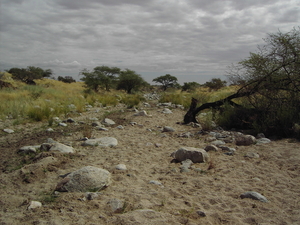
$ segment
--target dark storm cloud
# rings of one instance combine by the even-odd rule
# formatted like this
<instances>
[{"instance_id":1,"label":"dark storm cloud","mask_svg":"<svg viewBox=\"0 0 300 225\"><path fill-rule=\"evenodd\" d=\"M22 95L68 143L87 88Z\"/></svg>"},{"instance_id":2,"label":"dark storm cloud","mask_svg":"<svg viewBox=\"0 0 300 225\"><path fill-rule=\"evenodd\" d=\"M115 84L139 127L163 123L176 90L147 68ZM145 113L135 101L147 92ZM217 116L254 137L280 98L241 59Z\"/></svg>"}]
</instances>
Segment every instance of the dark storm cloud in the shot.
<instances>
[{"instance_id":1,"label":"dark storm cloud","mask_svg":"<svg viewBox=\"0 0 300 225\"><path fill-rule=\"evenodd\" d=\"M53 69L57 75L67 75L76 76L81 69L86 68L90 69L100 65L116 66L123 68L129 68L146 75L145 80L150 81L156 76L170 73L181 78L185 75L190 78L194 75L200 83L202 76L219 76L224 74L227 66L242 59L247 57L250 51L255 51L258 44L262 44L267 33L273 33L279 30L286 32L299 24L300 4L298 0L289 0L285 1L273 0L260 1L256 0L243 1L237 0L226 1L220 0L205 1L201 0L153 0L149 1L131 0L42 0L3 0L0 17L0 48L1 52L0 65L2 69L8 69L12 66L20 66L37 65Z\"/></svg>"}]
</instances>

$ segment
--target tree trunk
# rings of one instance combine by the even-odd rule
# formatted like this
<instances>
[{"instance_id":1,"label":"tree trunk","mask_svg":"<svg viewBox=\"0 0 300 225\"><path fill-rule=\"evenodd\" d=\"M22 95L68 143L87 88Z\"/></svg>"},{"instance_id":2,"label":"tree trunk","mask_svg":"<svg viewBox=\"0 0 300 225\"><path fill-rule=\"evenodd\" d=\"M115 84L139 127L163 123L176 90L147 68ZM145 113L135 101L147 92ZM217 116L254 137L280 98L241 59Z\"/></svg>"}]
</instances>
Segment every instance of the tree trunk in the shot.
<instances>
[{"instance_id":1,"label":"tree trunk","mask_svg":"<svg viewBox=\"0 0 300 225\"><path fill-rule=\"evenodd\" d=\"M238 107L240 107L241 106L231 101L232 99L246 96L248 96L254 93L252 92L245 92L237 91L236 93L229 96L221 100L220 100L213 102L202 104L200 107L196 108L198 101L197 99L193 98L192 97L190 108L184 117L184 123L187 124L191 122L198 123L196 117L199 112L205 109L211 108L215 109L219 109L218 108L226 103L228 103L231 105Z\"/></svg>"}]
</instances>

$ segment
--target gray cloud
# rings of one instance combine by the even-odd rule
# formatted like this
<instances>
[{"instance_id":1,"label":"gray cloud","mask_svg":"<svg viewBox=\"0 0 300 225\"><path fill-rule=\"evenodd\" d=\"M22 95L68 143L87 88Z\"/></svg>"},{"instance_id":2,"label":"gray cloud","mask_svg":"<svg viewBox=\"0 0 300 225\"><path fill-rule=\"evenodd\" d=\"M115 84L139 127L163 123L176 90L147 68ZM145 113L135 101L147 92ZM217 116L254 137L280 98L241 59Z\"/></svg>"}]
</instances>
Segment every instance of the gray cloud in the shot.
<instances>
[{"instance_id":1,"label":"gray cloud","mask_svg":"<svg viewBox=\"0 0 300 225\"><path fill-rule=\"evenodd\" d=\"M205 1L185 0L153 0L149 1L131 0L85 0L47 0L43 1L29 0L4 0L1 7L0 30L0 48L1 52L0 65L2 70L20 66L37 65L52 69L58 75L70 75L76 77L81 69L86 68L91 69L96 66L103 65L114 66L132 69L140 73L148 82L159 75L170 73L183 81L189 80L194 77L196 82L202 82L206 79L225 75L226 66L248 57L250 51L256 51L257 45L262 44L267 33L273 33L279 30L286 32L299 25L300 4L298 0L268 0L264 1L254 0L245 1L235 0L226 1L218 0Z\"/></svg>"}]
</instances>

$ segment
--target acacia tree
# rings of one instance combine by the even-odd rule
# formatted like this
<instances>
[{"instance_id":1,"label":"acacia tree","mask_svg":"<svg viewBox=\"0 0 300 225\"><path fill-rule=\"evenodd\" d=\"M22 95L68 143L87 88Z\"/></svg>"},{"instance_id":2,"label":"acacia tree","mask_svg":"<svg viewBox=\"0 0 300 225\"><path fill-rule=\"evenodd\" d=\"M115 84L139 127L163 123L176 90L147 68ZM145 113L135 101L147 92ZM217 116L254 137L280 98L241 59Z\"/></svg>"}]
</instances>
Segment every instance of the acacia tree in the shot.
<instances>
[{"instance_id":1,"label":"acacia tree","mask_svg":"<svg viewBox=\"0 0 300 225\"><path fill-rule=\"evenodd\" d=\"M84 81L87 87L97 92L98 92L100 87L104 88L107 92L108 91L113 87L115 86L117 79L117 75L119 75L121 70L120 68L114 67L103 66L99 66L94 68L92 72L88 71L87 69L83 69L79 74L85 76L80 80Z\"/></svg>"},{"instance_id":2,"label":"acacia tree","mask_svg":"<svg viewBox=\"0 0 300 225\"><path fill-rule=\"evenodd\" d=\"M211 90L217 90L223 87L225 87L227 82L225 81L223 81L219 78L214 78L204 84L204 86L209 88Z\"/></svg>"},{"instance_id":3,"label":"acacia tree","mask_svg":"<svg viewBox=\"0 0 300 225\"><path fill-rule=\"evenodd\" d=\"M141 87L146 85L147 83L141 76L134 71L132 70L127 69L123 71L122 70L119 76L119 79L117 89L121 90L125 90L128 94L131 94L133 90L137 90Z\"/></svg>"},{"instance_id":4,"label":"acacia tree","mask_svg":"<svg viewBox=\"0 0 300 225\"><path fill-rule=\"evenodd\" d=\"M232 100L241 97L245 97L244 101L246 105L250 105L252 110L248 112L253 113L253 109L259 114L255 121L251 121L262 131L265 132L272 131L286 135L291 134L293 125L300 122L300 54L300 30L298 26L298 29L294 28L290 32L286 33L279 32L274 34L269 34L265 40L266 44L258 48L257 53L250 53L250 56L246 59L233 66L228 75L230 80L241 85L237 92L225 98L218 101L204 104L197 108L197 100L193 99L190 109L185 116L184 123L192 122L196 122L196 116L201 110L209 108L217 108L227 103L237 106Z\"/></svg>"},{"instance_id":5,"label":"acacia tree","mask_svg":"<svg viewBox=\"0 0 300 225\"><path fill-rule=\"evenodd\" d=\"M178 85L177 81L178 81L176 77L169 74L166 74L166 75L158 77L154 79L153 78L153 82L160 83L162 84L162 88L164 92L167 88L176 86L177 85Z\"/></svg>"},{"instance_id":6,"label":"acacia tree","mask_svg":"<svg viewBox=\"0 0 300 225\"><path fill-rule=\"evenodd\" d=\"M43 70L43 69L39 67L29 66L26 68L12 68L6 72L12 74L13 79L21 80L21 81L25 82L29 80L38 79L40 79L44 77L50 77L53 73L54 72L50 69Z\"/></svg>"}]
</instances>

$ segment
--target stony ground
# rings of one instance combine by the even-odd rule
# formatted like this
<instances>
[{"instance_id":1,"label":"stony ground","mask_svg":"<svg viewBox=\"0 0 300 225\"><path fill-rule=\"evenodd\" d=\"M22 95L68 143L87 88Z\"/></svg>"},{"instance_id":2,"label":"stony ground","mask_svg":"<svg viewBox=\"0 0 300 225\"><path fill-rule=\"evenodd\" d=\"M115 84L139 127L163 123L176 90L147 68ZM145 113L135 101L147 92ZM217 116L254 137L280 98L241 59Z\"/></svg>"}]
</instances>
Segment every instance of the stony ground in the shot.
<instances>
[{"instance_id":1,"label":"stony ground","mask_svg":"<svg viewBox=\"0 0 300 225\"><path fill-rule=\"evenodd\" d=\"M185 111L180 109L172 109L173 114L162 114L162 108L153 107L145 109L150 116L133 116L133 111L121 108L94 108L81 115L70 115L76 122L84 120L85 124L70 124L66 127L53 126L54 132L47 132L48 122L35 123L24 125L12 126L6 121L0 122L1 130L8 127L16 131L11 134L0 132L0 224L124 224L275 224L300 224L300 143L291 139L273 141L269 144L245 146L237 146L233 143L225 144L236 149L236 154L232 156L225 155L223 151L209 152L210 158L207 163L195 163L189 172L180 173L181 164L173 162L170 154L183 146L201 148L206 147L208 134L199 134L199 129L177 123L182 121ZM53 194L56 184L63 179L60 176L85 166L94 166L108 170L112 175L112 184L100 192L97 198L90 200L85 199L86 193L77 192ZM24 156L17 153L20 147L30 145L40 145L49 138L73 146L77 152L73 154L43 152ZM90 134L95 138L108 136L118 139L118 144L115 148L101 147L82 147L80 139ZM106 131L95 130L91 125L91 118L98 118L100 122L106 116L117 123ZM243 199L239 196L246 191L257 191L270 201L266 203L251 199ZM124 204L121 210L114 212L110 203L113 199L117 199ZM41 201L43 206L29 211L28 206L31 201ZM175 132L162 134L161 129L165 126L173 127ZM244 156L249 152L258 153L260 158L249 158ZM195 135L189 138L179 137L183 132L190 132ZM115 168L119 164L125 164L128 170L124 171ZM42 161L49 156L53 156L53 162ZM152 180L159 181L162 185L150 184ZM125 129L118 129L116 125L123 125ZM133 127L129 122L137 122Z\"/></svg>"}]
</instances>

